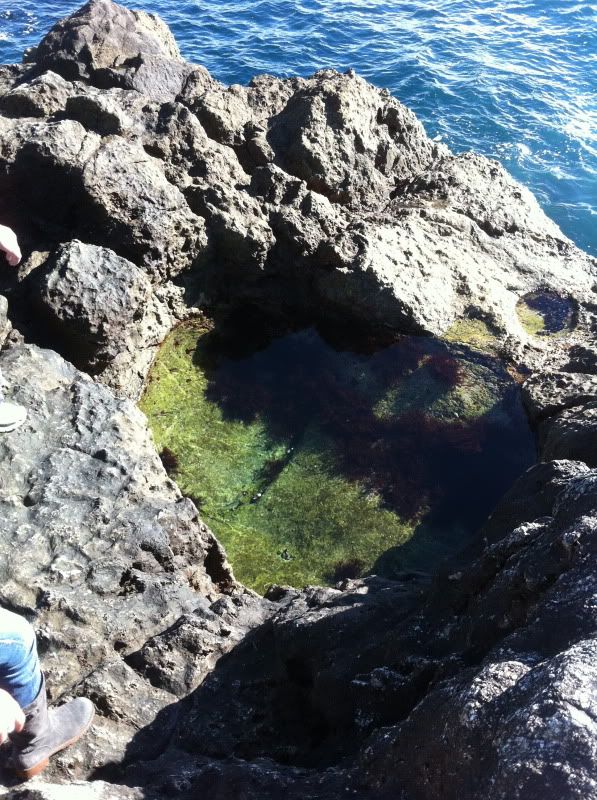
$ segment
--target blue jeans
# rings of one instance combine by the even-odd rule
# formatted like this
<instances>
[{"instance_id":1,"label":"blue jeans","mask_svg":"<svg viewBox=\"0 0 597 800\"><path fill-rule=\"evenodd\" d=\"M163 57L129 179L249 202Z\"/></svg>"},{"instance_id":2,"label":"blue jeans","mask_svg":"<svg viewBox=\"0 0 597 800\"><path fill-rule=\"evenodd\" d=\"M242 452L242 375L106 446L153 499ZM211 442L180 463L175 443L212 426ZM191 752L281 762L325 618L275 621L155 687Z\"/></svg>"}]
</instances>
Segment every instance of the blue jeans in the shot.
<instances>
[{"instance_id":1,"label":"blue jeans","mask_svg":"<svg viewBox=\"0 0 597 800\"><path fill-rule=\"evenodd\" d=\"M22 617L9 611L0 608L0 688L8 692L22 708L28 706L38 695L42 685L42 676L37 651L35 634L31 625Z\"/></svg>"}]
</instances>

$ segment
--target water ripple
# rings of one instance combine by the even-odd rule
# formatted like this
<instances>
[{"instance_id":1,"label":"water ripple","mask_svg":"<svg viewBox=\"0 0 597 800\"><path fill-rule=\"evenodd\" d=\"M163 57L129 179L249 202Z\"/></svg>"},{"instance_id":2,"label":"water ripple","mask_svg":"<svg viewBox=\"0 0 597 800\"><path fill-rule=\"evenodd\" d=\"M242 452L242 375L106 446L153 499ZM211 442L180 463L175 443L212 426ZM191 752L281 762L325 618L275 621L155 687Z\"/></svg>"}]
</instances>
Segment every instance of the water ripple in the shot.
<instances>
[{"instance_id":1,"label":"water ripple","mask_svg":"<svg viewBox=\"0 0 597 800\"><path fill-rule=\"evenodd\" d=\"M218 0L141 0L127 4L159 13L172 27L185 58L204 65L225 83L246 83L254 73L265 72L284 76L307 75L324 66L343 70L352 67L377 85L387 87L420 116L431 136L440 138L456 151L473 149L496 158L536 193L545 209L579 245L597 255L597 233L594 223L597 205L597 17L595 3L570 0L413 0ZM0 0L0 62L19 60L23 48L36 43L52 22L74 10L78 4L69 0L49 0L24 8L15 0Z\"/></svg>"}]
</instances>

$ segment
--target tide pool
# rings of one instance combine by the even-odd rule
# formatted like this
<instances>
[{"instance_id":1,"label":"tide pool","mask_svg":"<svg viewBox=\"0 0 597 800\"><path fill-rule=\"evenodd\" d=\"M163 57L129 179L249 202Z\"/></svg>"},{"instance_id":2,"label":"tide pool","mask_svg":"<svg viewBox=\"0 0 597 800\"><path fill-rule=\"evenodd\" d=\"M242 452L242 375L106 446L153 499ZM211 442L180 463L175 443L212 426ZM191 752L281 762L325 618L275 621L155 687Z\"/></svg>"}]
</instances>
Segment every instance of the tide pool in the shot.
<instances>
[{"instance_id":1,"label":"tide pool","mask_svg":"<svg viewBox=\"0 0 597 800\"><path fill-rule=\"evenodd\" d=\"M461 550L471 539L505 489L534 461L534 442L520 401L518 387L497 359L466 346L430 338L401 336L381 347L373 341L267 319L256 312L246 311L214 324L210 319L188 323L175 329L160 348L140 407L147 415L165 465L225 547L237 578L261 593L271 584L327 584L373 572L391 577L407 570L434 570L442 559Z\"/></svg>"}]
</instances>

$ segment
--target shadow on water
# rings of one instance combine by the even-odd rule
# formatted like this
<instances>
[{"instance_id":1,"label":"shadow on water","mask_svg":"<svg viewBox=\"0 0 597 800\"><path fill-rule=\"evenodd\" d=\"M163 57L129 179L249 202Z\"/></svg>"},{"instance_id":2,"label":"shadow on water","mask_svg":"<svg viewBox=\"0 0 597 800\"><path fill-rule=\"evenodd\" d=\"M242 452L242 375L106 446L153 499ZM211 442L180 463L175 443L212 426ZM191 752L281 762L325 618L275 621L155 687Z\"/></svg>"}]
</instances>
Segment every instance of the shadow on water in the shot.
<instances>
[{"instance_id":1,"label":"shadow on water","mask_svg":"<svg viewBox=\"0 0 597 800\"><path fill-rule=\"evenodd\" d=\"M531 332L544 336L561 333L571 330L575 327L577 320L577 305L572 299L547 290L540 290L528 293L521 298L517 306L519 312L522 316L523 322L528 319L525 315L525 311L535 316L535 325L538 329Z\"/></svg>"},{"instance_id":2,"label":"shadow on water","mask_svg":"<svg viewBox=\"0 0 597 800\"><path fill-rule=\"evenodd\" d=\"M287 452L305 445L319 449L327 464L346 480L358 484L366 495L380 499L381 506L412 522L416 532L409 542L388 550L377 561L373 569L389 577L404 569L427 569L465 544L509 485L534 460L534 444L521 403L518 388L497 359L428 337L388 336L384 339L358 330L276 320L251 308L228 317L199 338L192 361L207 377L206 399L219 407L225 420L265 424L270 439L292 443ZM261 478L265 487L274 482L289 460L286 455L264 463ZM329 577L330 582L360 573L359 559L347 558Z\"/></svg>"}]
</instances>

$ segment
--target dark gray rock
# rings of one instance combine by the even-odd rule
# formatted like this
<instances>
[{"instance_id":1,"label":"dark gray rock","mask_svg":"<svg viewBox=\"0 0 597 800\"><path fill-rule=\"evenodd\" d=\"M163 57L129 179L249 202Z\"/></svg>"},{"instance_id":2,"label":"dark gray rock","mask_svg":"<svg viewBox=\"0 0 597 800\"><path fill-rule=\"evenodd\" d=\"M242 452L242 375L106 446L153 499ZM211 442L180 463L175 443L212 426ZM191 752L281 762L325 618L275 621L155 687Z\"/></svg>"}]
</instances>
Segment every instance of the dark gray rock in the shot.
<instances>
[{"instance_id":1,"label":"dark gray rock","mask_svg":"<svg viewBox=\"0 0 597 800\"><path fill-rule=\"evenodd\" d=\"M204 68L198 67L190 75L178 99L191 110L213 141L232 148L248 171L252 171L255 167L273 161L276 155L267 141L268 120L282 110L294 92L306 82L301 79L282 80L268 75L254 77L246 88L237 84L227 87L214 80Z\"/></svg>"},{"instance_id":2,"label":"dark gray rock","mask_svg":"<svg viewBox=\"0 0 597 800\"><path fill-rule=\"evenodd\" d=\"M19 223L16 229L21 241L31 240L31 250L47 250L46 243L49 236L63 241L71 238L76 222L80 218L83 199L82 173L86 162L99 145L100 139L96 134L89 133L77 122L66 120L53 122L29 119L9 119L0 117L0 161L4 173L0 182L4 195L11 193L13 214L17 211Z\"/></svg>"},{"instance_id":3,"label":"dark gray rock","mask_svg":"<svg viewBox=\"0 0 597 800\"><path fill-rule=\"evenodd\" d=\"M256 759L248 762L240 758L213 759L198 757L172 748L166 759L143 763L143 770L152 787L151 794L147 795L151 800L173 796L188 800L206 795L215 800L227 800L239 798L246 800L279 800L284 797L290 800L314 800L325 797L336 798L355 796L362 800L373 800L373 795L351 781L351 777L337 770L316 771L281 765L269 759ZM130 780L135 780L131 773Z\"/></svg>"},{"instance_id":4,"label":"dark gray rock","mask_svg":"<svg viewBox=\"0 0 597 800\"><path fill-rule=\"evenodd\" d=\"M261 619L254 598L249 595L236 597L218 599L207 608L198 608L193 615L186 615L178 619L173 626L147 641L140 650L127 657L127 663L142 674L153 684L161 687L182 699L200 684L213 669L219 657L244 637L257 621L264 622L271 612L270 604L264 604Z\"/></svg>"},{"instance_id":5,"label":"dark gray rock","mask_svg":"<svg viewBox=\"0 0 597 800\"><path fill-rule=\"evenodd\" d=\"M403 796L416 799L437 796L448 798L484 796L491 800L507 800L512 797L541 798L579 798L595 796L594 698L595 675L594 670L595 640L577 643L562 653L532 667L513 658L486 666L465 684L456 681L445 684L427 698L397 732L389 732L369 746L364 765L380 797ZM444 728L438 743L425 733L437 729L439 720ZM394 770L398 773L394 779L387 780L388 773Z\"/></svg>"},{"instance_id":6,"label":"dark gray rock","mask_svg":"<svg viewBox=\"0 0 597 800\"><path fill-rule=\"evenodd\" d=\"M561 233L555 224L543 214L537 201L527 189L516 182L497 161L488 159L473 153L466 153L456 156L447 154L434 161L429 170L419 171L413 179L405 182L395 194L396 205L434 202L438 206L443 206L474 221L480 230L495 239L514 234L521 229L547 239L553 239L552 247L565 246ZM484 185L484 192L479 192L479 185Z\"/></svg>"},{"instance_id":7,"label":"dark gray rock","mask_svg":"<svg viewBox=\"0 0 597 800\"><path fill-rule=\"evenodd\" d=\"M167 306L156 295L145 272L108 249L73 240L58 248L46 262L42 275L34 284L34 295L53 337L60 342L60 350L77 366L102 377L104 382L121 390L134 398L142 385L144 373L157 347L173 324L173 318ZM119 384L119 376L128 373L128 389Z\"/></svg>"},{"instance_id":8,"label":"dark gray rock","mask_svg":"<svg viewBox=\"0 0 597 800\"><path fill-rule=\"evenodd\" d=\"M108 249L84 244L76 239L59 248L49 261L39 287L39 302L65 339L71 338L69 345L74 358L79 359L79 366L93 366L99 362L112 359L123 348L123 340L130 326L142 317L152 294L151 284L146 274L132 263L118 256Z\"/></svg>"},{"instance_id":9,"label":"dark gray rock","mask_svg":"<svg viewBox=\"0 0 597 800\"><path fill-rule=\"evenodd\" d=\"M565 409L581 405L597 399L597 375L556 371L548 371L534 375L523 384L523 401L532 421L536 421L553 415Z\"/></svg>"},{"instance_id":10,"label":"dark gray rock","mask_svg":"<svg viewBox=\"0 0 597 800\"><path fill-rule=\"evenodd\" d=\"M505 530L512 530L528 520L543 518L551 515L555 501L572 478L586 474L588 470L587 465L579 461L559 460L551 460L538 462L524 473L505 494L481 529L476 549L478 550L496 542L503 537Z\"/></svg>"},{"instance_id":11,"label":"dark gray rock","mask_svg":"<svg viewBox=\"0 0 597 800\"><path fill-rule=\"evenodd\" d=\"M218 143L232 147L241 143L244 127L252 118L252 110L247 101L247 89L237 85L227 87L212 78L205 68L199 66L190 75L178 99L182 103L191 110L203 127L210 138Z\"/></svg>"},{"instance_id":12,"label":"dark gray rock","mask_svg":"<svg viewBox=\"0 0 597 800\"><path fill-rule=\"evenodd\" d=\"M0 97L8 92L20 81L26 78L27 74L31 72L31 68L24 64L11 64L7 65L0 65Z\"/></svg>"},{"instance_id":13,"label":"dark gray rock","mask_svg":"<svg viewBox=\"0 0 597 800\"><path fill-rule=\"evenodd\" d=\"M545 216L534 199L494 162L473 155L453 156L428 138L411 112L352 73L321 72L308 79L255 78L248 87L224 87L201 68L194 68L177 95L179 102L160 103L150 89L124 80L101 80L117 50L125 60L133 50L178 63L176 49L159 23L103 0L96 0L54 28L30 57L33 71L54 69L71 79L61 81L49 73L22 81L14 91L21 113L49 113L52 109L36 98L47 81L68 85L60 114L72 119L70 133L50 121L36 126L25 117L16 125L0 117L0 156L6 168L6 191L15 191L22 206L54 244L74 237L109 248L146 269L159 281L183 273L192 291L217 300L242 297L279 306L284 295L308 311L315 301L325 313L418 332L441 334L463 316L486 319L513 351L530 345L514 309L519 297L540 287L575 295L582 325L591 304L596 271L593 262L577 250ZM553 344L540 340L531 342L536 352L551 355ZM75 144L83 136L75 121L88 131L81 150ZM68 143L68 153L55 148L61 137ZM131 65L115 70L128 75Z\"/></svg>"},{"instance_id":14,"label":"dark gray rock","mask_svg":"<svg viewBox=\"0 0 597 800\"><path fill-rule=\"evenodd\" d=\"M0 440L0 570L3 576L0 603L28 616L36 628L51 695L54 699L82 691L92 695L100 716L91 734L53 763L53 774L72 779L120 757L136 731L151 722L158 711L175 700L174 694L153 685L126 664L126 657L175 623L184 614L207 613L207 608L225 593L241 597L246 611L238 629L230 617L228 636L222 636L212 661L251 626L251 605L255 611L254 623L263 619L264 601L236 585L222 552L190 501L185 500L163 469L142 415L131 402L118 399L52 352L22 345L7 348L0 356L0 367L9 384L9 397L28 408L28 421L19 431Z\"/></svg>"},{"instance_id":15,"label":"dark gray rock","mask_svg":"<svg viewBox=\"0 0 597 800\"><path fill-rule=\"evenodd\" d=\"M368 206L388 198L395 181L413 177L431 162L443 148L430 141L413 113L385 92L375 89L352 72L345 75L329 70L317 73L299 86L282 109L270 119L267 140L271 146L277 163L287 172L305 181L308 187L335 202Z\"/></svg>"},{"instance_id":16,"label":"dark gray rock","mask_svg":"<svg viewBox=\"0 0 597 800\"><path fill-rule=\"evenodd\" d=\"M224 759L232 753L257 769L270 761L322 776L322 784L310 797L336 797L323 778L348 786L360 797L422 799L437 798L580 798L597 796L594 776L597 763L595 673L596 623L593 606L595 588L597 475L586 468L556 463L552 471L560 489L544 499L545 517L533 519L533 508L525 520L459 571L440 576L430 590L419 582L348 581L341 592L327 588L276 593L281 609L267 624L249 634L201 684L177 724L169 745L152 766L142 757L129 761L125 782L136 785L149 770L163 782L182 752L187 753L184 798L191 798L195 775L202 775L210 758L215 758L230 782L232 771ZM289 768L277 765L259 787L266 798ZM249 764L241 770L248 782ZM351 754L357 767L347 768Z\"/></svg>"},{"instance_id":17,"label":"dark gray rock","mask_svg":"<svg viewBox=\"0 0 597 800\"><path fill-rule=\"evenodd\" d=\"M172 277L191 267L207 245L204 220L191 212L181 192L166 180L157 160L148 155L140 145L115 137L107 139L89 159L83 171L84 200L87 204L86 224L99 232L105 243L120 254L141 265L155 278Z\"/></svg>"},{"instance_id":18,"label":"dark gray rock","mask_svg":"<svg viewBox=\"0 0 597 800\"><path fill-rule=\"evenodd\" d=\"M59 75L48 71L28 82L19 84L0 97L0 113L10 117L47 117L64 110L67 99L73 92L73 86Z\"/></svg>"},{"instance_id":19,"label":"dark gray rock","mask_svg":"<svg viewBox=\"0 0 597 800\"><path fill-rule=\"evenodd\" d=\"M98 133L102 136L117 135L125 135L135 124L135 117L141 113L141 110L148 100L138 93L116 88L103 91L90 87L78 87L79 92L68 97L65 105L64 116L79 122L88 130Z\"/></svg>"},{"instance_id":20,"label":"dark gray rock","mask_svg":"<svg viewBox=\"0 0 597 800\"><path fill-rule=\"evenodd\" d=\"M138 90L151 97L159 100L172 99L181 89L190 68L182 60L175 40L167 27L157 16L140 11L130 11L108 0L91 0L78 11L56 24L36 48L28 54L27 60L35 63L38 69L50 69L70 80L85 79L102 88L114 86Z\"/></svg>"},{"instance_id":21,"label":"dark gray rock","mask_svg":"<svg viewBox=\"0 0 597 800\"><path fill-rule=\"evenodd\" d=\"M143 267L154 277L172 276L191 267L207 245L204 220L191 212L181 192L166 179L157 160L148 155L140 144L117 137L100 138L97 134L87 131L80 123L69 120L52 123L5 120L0 119L0 158L6 166L9 181L15 186L17 200L24 206L28 204L28 213L46 234L68 238L78 234L82 239L112 247L116 252Z\"/></svg>"},{"instance_id":22,"label":"dark gray rock","mask_svg":"<svg viewBox=\"0 0 597 800\"><path fill-rule=\"evenodd\" d=\"M541 428L541 454L544 459L575 459L583 462L592 467L597 467L597 402L592 402L585 405L564 410L554 418L549 419Z\"/></svg>"},{"instance_id":23,"label":"dark gray rock","mask_svg":"<svg viewBox=\"0 0 597 800\"><path fill-rule=\"evenodd\" d=\"M581 345L577 344L571 347L568 354L569 358L569 362L565 365L564 369L573 372L577 372L597 375L597 347L591 343L586 343Z\"/></svg>"}]
</instances>

